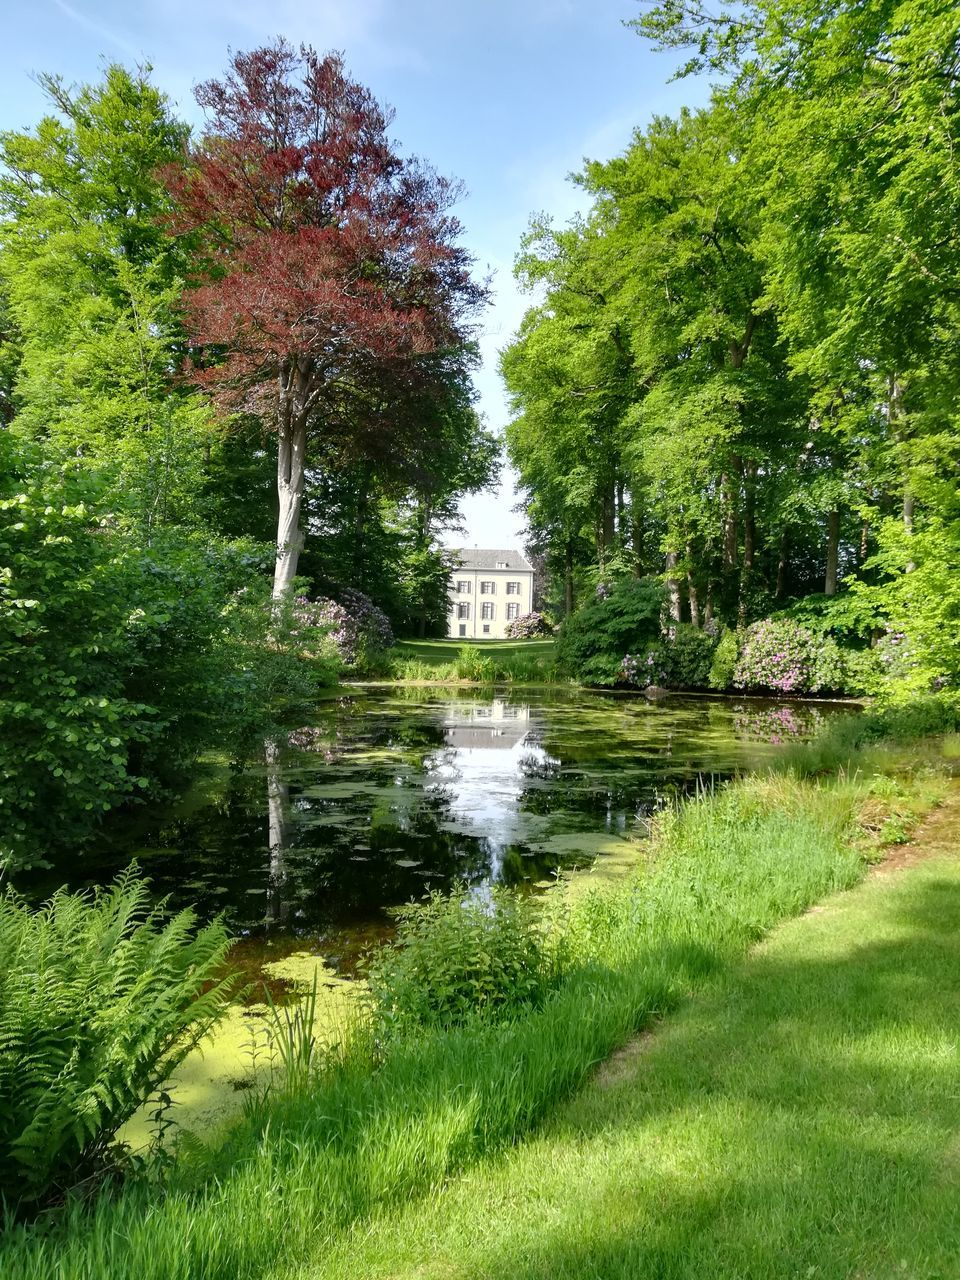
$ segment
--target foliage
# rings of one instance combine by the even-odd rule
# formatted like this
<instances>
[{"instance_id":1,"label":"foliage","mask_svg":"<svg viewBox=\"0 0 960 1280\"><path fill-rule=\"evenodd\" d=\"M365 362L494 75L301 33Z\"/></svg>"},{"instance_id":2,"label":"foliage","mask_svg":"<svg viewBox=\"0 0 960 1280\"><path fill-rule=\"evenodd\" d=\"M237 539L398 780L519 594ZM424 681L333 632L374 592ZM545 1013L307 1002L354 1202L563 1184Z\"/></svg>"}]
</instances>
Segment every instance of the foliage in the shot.
<instances>
[{"instance_id":1,"label":"foliage","mask_svg":"<svg viewBox=\"0 0 960 1280\"><path fill-rule=\"evenodd\" d=\"M816 639L810 631L788 620L767 619L754 624L746 630L732 682L736 688L770 690L782 693L804 693L811 688L817 649Z\"/></svg>"},{"instance_id":2,"label":"foliage","mask_svg":"<svg viewBox=\"0 0 960 1280\"><path fill-rule=\"evenodd\" d=\"M274 595L291 587L303 539L301 510L305 488L308 438L342 464L401 450L405 433L421 430L420 402L446 398L442 386L468 359L464 316L484 298L484 290L469 278L470 258L457 243L460 227L449 209L459 190L420 162L401 158L388 136L389 116L367 89L347 77L340 57L277 40L273 46L234 55L226 77L199 85L196 98L207 115L207 132L181 164L168 166L166 177L175 208L172 226L196 241L191 288L184 298L184 317L198 352L193 371L197 383L214 391L223 405L262 415L277 430L279 515Z\"/></svg>"},{"instance_id":3,"label":"foliage","mask_svg":"<svg viewBox=\"0 0 960 1280\"><path fill-rule=\"evenodd\" d=\"M682 689L700 689L708 687L716 641L711 634L690 625L681 623L676 625L667 635L664 642L667 676L667 683L670 687Z\"/></svg>"},{"instance_id":4,"label":"foliage","mask_svg":"<svg viewBox=\"0 0 960 1280\"><path fill-rule=\"evenodd\" d=\"M659 638L663 593L660 584L652 580L621 579L604 597L597 597L563 622L557 642L556 655L559 669L588 683L613 683L619 672L624 654L642 647L644 642L653 643Z\"/></svg>"},{"instance_id":5,"label":"foliage","mask_svg":"<svg viewBox=\"0 0 960 1280\"><path fill-rule=\"evenodd\" d=\"M197 521L204 458L213 441L209 412L198 397L173 384L171 375L182 357L183 337L175 312L185 257L160 226L170 204L156 171L179 155L188 133L144 70L133 73L111 63L99 85L68 89L58 77L40 76L40 84L53 110L32 132L0 135L0 276L19 340L12 390L15 432L48 443L51 454L110 475L115 491L114 506L144 524Z\"/></svg>"},{"instance_id":6,"label":"foliage","mask_svg":"<svg viewBox=\"0 0 960 1280\"><path fill-rule=\"evenodd\" d=\"M420 1027L451 1027L469 1021L474 1015L497 1020L517 1016L540 1005L561 978L561 943L545 933L539 904L508 889L495 888L480 896L469 897L459 888L448 894L432 893L426 900L397 909L398 932L395 943L377 950L366 971L376 1032L382 1036L407 1033Z\"/></svg>"},{"instance_id":7,"label":"foliage","mask_svg":"<svg viewBox=\"0 0 960 1280\"><path fill-rule=\"evenodd\" d=\"M311 650L322 649L325 638L331 642L343 666L354 673L376 669L394 643L393 631L386 614L361 592L343 589L339 600L323 599L312 601L303 596L296 597L293 605L291 634L300 640Z\"/></svg>"},{"instance_id":8,"label":"foliage","mask_svg":"<svg viewBox=\"0 0 960 1280\"><path fill-rule=\"evenodd\" d=\"M506 638L515 639L528 639L551 634L553 629L544 615L536 610L527 614L521 615L507 623L505 630Z\"/></svg>"},{"instance_id":9,"label":"foliage","mask_svg":"<svg viewBox=\"0 0 960 1280\"><path fill-rule=\"evenodd\" d=\"M739 644L737 632L725 628L721 633L715 647L708 676L708 684L711 689L718 691L724 691L733 687L734 676L739 656Z\"/></svg>"},{"instance_id":10,"label":"foliage","mask_svg":"<svg viewBox=\"0 0 960 1280\"><path fill-rule=\"evenodd\" d=\"M911 697L933 686L958 687L956 651L958 372L953 351L960 255L956 198L960 133L956 70L960 23L956 6L911 0L833 6L822 0L752 0L730 8L666 0L649 5L635 26L661 45L689 50L688 70L716 69L723 77L706 108L652 121L613 161L588 163L576 180L593 202L564 228L538 214L521 248L516 274L537 297L501 362L514 413L506 439L531 511L534 541L551 575L547 596L571 609L587 583L619 569L665 576L672 620L697 624L707 612L737 630L813 595L824 605L837 643L857 652L873 631L908 633L917 663L882 695ZM836 661L812 683L836 688ZM857 657L854 682L863 688L870 660Z\"/></svg>"},{"instance_id":11,"label":"foliage","mask_svg":"<svg viewBox=\"0 0 960 1280\"><path fill-rule=\"evenodd\" d=\"M154 530L149 537L118 523L93 475L55 466L6 439L0 447L0 635L0 861L20 865L41 859L49 846L83 843L104 813L134 795L178 782L199 749L214 736L229 744L310 695L317 678L336 678L304 664L295 647L278 648L271 633L271 615L263 587L264 549L172 528Z\"/></svg>"},{"instance_id":12,"label":"foliage","mask_svg":"<svg viewBox=\"0 0 960 1280\"><path fill-rule=\"evenodd\" d=\"M185 1055L206 1035L223 1011L235 984L222 973L229 940L218 922L197 929L194 914L187 910L167 919L162 906L151 906L147 888L132 868L106 890L72 895L62 890L34 912L8 889L0 903L0 1198L12 1209L64 1191L99 1167L119 1127L161 1086Z\"/></svg>"}]
</instances>

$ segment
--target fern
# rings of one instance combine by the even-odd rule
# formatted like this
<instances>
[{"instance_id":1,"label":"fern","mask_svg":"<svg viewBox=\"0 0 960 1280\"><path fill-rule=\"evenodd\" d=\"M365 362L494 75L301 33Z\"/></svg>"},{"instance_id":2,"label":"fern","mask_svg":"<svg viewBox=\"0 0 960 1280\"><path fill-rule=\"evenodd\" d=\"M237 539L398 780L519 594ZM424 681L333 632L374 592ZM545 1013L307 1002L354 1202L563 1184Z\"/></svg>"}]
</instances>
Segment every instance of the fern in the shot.
<instances>
[{"instance_id":1,"label":"fern","mask_svg":"<svg viewBox=\"0 0 960 1280\"><path fill-rule=\"evenodd\" d=\"M30 1204L63 1190L96 1169L120 1126L154 1093L221 1016L235 987L234 978L223 974L229 939L220 922L198 928L192 910L170 916L164 903L152 905L147 888L133 866L106 889L74 894L62 890L34 912L10 889L0 898L0 1198L9 1206Z\"/></svg>"}]
</instances>

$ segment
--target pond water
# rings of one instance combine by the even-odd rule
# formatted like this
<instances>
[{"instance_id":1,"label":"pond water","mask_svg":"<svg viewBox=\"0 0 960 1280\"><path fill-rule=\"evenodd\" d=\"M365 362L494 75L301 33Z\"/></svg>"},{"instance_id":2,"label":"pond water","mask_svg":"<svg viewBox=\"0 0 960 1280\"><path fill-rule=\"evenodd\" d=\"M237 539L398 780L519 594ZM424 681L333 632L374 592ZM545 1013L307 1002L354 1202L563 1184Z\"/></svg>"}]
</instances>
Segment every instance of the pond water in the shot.
<instances>
[{"instance_id":1,"label":"pond water","mask_svg":"<svg viewBox=\"0 0 960 1280\"><path fill-rule=\"evenodd\" d=\"M677 696L658 701L632 696L527 688L496 692L462 688L359 689L319 707L310 723L266 744L260 758L240 766L205 764L193 789L178 806L109 830L97 857L83 859L84 883L102 883L135 857L159 894L170 894L174 905L196 904L204 918L221 912L240 940L233 959L256 977L265 961L306 949L335 971L350 974L361 951L390 930L389 907L462 882L478 893L494 882L538 885L564 869L613 858L646 829L650 814L668 798L742 769L763 766L785 739L807 735L838 706ZM44 891L72 876L56 866L42 885Z\"/></svg>"}]
</instances>

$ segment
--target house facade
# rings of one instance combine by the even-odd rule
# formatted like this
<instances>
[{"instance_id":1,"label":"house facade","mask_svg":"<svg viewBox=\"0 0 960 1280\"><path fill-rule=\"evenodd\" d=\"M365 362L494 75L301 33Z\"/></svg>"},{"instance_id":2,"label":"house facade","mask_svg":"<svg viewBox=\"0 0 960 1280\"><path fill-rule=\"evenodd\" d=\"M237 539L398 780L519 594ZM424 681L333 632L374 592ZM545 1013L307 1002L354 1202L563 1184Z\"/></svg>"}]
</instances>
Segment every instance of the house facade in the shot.
<instances>
[{"instance_id":1,"label":"house facade","mask_svg":"<svg viewBox=\"0 0 960 1280\"><path fill-rule=\"evenodd\" d=\"M460 565L451 576L448 618L448 637L458 639L505 639L508 622L532 611L534 570L525 557L515 550L489 550L473 548L457 550Z\"/></svg>"}]
</instances>

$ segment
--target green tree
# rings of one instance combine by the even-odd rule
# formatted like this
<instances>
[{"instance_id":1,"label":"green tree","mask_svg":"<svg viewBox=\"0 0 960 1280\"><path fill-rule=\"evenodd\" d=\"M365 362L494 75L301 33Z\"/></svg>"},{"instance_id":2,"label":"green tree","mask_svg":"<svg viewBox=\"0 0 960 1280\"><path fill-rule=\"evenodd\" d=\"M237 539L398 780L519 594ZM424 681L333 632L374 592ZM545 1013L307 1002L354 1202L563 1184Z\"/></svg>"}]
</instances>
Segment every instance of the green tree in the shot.
<instances>
[{"instance_id":1,"label":"green tree","mask_svg":"<svg viewBox=\"0 0 960 1280\"><path fill-rule=\"evenodd\" d=\"M133 73L111 64L100 84L69 91L58 77L43 76L40 81L56 114L45 117L33 132L0 135L0 274L10 322L17 328L19 352L11 387L15 432L46 443L54 456L69 456L81 465L110 475L120 508L147 525L194 518L210 434L209 416L198 397L177 389L174 379L185 348L176 312L184 250L167 235L161 221L170 207L157 171L182 152L188 130L171 116L165 97L149 82L147 70Z\"/></svg>"}]
</instances>

